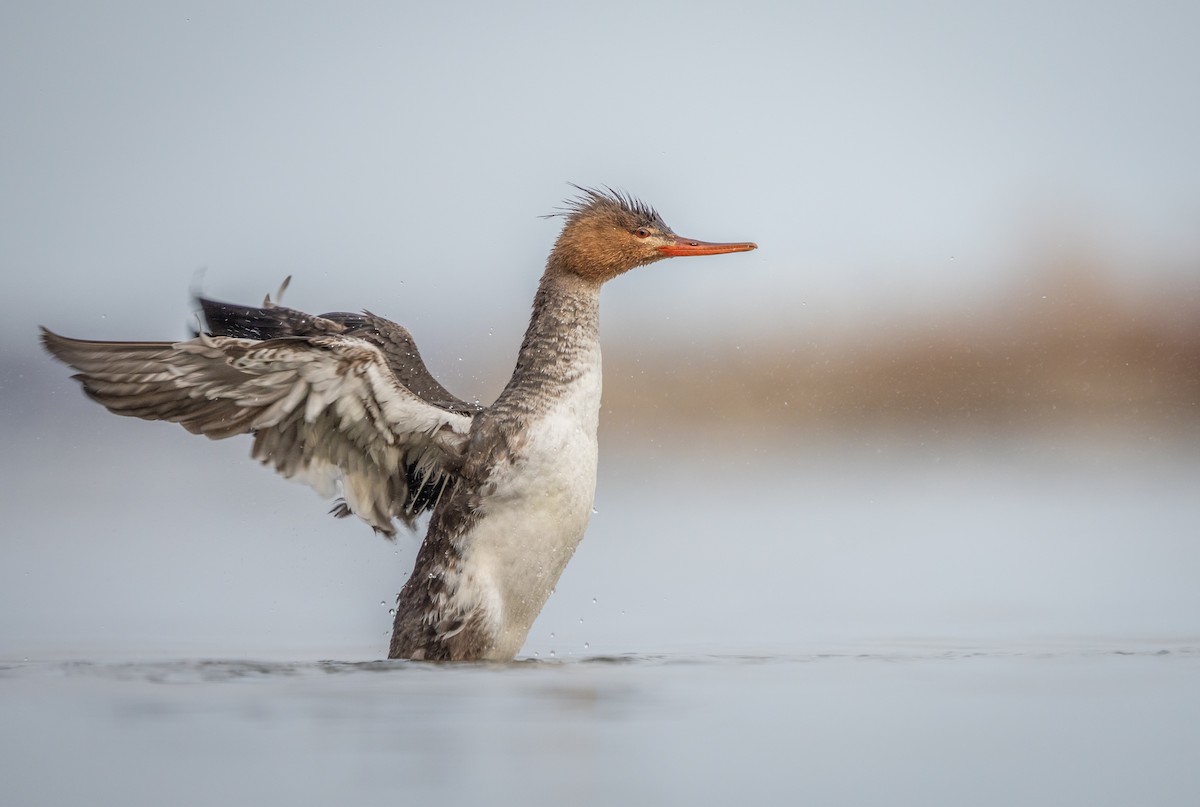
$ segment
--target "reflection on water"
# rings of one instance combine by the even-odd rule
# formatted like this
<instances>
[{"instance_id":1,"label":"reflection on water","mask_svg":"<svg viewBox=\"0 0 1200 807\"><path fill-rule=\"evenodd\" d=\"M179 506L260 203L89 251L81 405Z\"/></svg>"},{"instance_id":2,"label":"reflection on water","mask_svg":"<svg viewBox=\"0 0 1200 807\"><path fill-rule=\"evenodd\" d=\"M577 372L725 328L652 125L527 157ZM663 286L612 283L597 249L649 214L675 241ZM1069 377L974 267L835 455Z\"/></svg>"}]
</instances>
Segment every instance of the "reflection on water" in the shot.
<instances>
[{"instance_id":1,"label":"reflection on water","mask_svg":"<svg viewBox=\"0 0 1200 807\"><path fill-rule=\"evenodd\" d=\"M1200 742L1200 643L1077 642L1028 646L957 647L923 646L839 648L788 656L607 656L569 662L519 662L509 665L434 665L406 662L276 662L225 660L109 663L8 664L0 673L0 692L6 714L2 748L6 802L17 804L353 803L429 799L512 804L551 799L577 804L652 803L727 803L734 798L869 804L1184 803L1194 781L1194 750Z\"/></svg>"}]
</instances>

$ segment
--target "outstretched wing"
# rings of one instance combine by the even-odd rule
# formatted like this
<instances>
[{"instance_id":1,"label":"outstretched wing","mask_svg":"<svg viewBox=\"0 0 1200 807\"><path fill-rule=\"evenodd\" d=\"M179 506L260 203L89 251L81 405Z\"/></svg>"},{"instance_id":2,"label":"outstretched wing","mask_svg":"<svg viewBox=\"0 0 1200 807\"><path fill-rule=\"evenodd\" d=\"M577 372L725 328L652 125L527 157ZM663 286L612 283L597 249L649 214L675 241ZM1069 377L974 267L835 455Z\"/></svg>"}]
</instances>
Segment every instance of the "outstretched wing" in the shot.
<instances>
[{"instance_id":1,"label":"outstretched wing","mask_svg":"<svg viewBox=\"0 0 1200 807\"><path fill-rule=\"evenodd\" d=\"M253 456L287 477L303 479L324 495L339 493L345 498L333 510L339 516L354 514L388 537L394 535L394 517L411 526L417 515L433 506L447 485L454 483L476 406L456 409L431 403L401 383L379 345L330 320L322 320L336 326L315 334L271 336L262 340L204 334L188 341L173 343L94 342L66 338L43 329L43 343L53 355L75 368L86 393L116 414L176 422L193 432L217 439L245 433L255 434Z\"/></svg>"},{"instance_id":2,"label":"outstretched wing","mask_svg":"<svg viewBox=\"0 0 1200 807\"><path fill-rule=\"evenodd\" d=\"M472 413L482 410L480 405L463 401L450 393L433 377L424 363L409 331L398 324L368 312L359 314L340 312L313 315L266 301L263 307L244 306L197 297L209 335L263 340L291 336L314 336L336 334L358 337L378 347L396 379L406 388L430 404L453 412Z\"/></svg>"}]
</instances>

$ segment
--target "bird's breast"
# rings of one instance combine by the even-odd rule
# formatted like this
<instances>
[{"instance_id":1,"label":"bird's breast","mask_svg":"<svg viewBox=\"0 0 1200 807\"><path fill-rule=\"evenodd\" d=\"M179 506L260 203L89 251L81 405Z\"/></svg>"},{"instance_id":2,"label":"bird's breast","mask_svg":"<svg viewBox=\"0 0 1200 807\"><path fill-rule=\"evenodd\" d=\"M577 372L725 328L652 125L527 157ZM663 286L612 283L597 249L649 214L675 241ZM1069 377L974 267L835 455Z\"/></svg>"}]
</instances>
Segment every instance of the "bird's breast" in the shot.
<instances>
[{"instance_id":1,"label":"bird's breast","mask_svg":"<svg viewBox=\"0 0 1200 807\"><path fill-rule=\"evenodd\" d=\"M478 507L478 519L464 543L463 569L474 598L492 612L499 635L497 651L515 655L584 533L594 506L597 465L597 433L601 386L599 355L553 400L542 401L514 439L514 451L507 461L493 468Z\"/></svg>"}]
</instances>

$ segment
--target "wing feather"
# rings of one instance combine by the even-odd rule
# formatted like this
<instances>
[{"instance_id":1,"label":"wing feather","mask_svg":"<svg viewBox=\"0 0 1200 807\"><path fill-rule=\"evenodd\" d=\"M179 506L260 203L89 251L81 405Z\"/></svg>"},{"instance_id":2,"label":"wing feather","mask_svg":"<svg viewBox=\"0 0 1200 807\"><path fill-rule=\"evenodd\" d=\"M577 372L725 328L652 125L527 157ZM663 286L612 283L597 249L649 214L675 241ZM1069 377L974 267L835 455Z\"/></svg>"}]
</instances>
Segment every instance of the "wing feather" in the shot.
<instances>
[{"instance_id":1,"label":"wing feather","mask_svg":"<svg viewBox=\"0 0 1200 807\"><path fill-rule=\"evenodd\" d=\"M250 338L204 335L179 343L96 342L70 339L43 329L43 343L54 356L74 367L86 393L116 414L178 423L191 432L219 439L241 434L254 434L252 456L286 477L305 481L324 495L340 494L346 502L333 508L338 515L355 514L381 534L395 535L394 518L411 526L416 516L433 505L446 486L454 483L474 412L444 408L428 401L402 384L377 343L348 333L281 336L260 341Z\"/></svg>"}]
</instances>

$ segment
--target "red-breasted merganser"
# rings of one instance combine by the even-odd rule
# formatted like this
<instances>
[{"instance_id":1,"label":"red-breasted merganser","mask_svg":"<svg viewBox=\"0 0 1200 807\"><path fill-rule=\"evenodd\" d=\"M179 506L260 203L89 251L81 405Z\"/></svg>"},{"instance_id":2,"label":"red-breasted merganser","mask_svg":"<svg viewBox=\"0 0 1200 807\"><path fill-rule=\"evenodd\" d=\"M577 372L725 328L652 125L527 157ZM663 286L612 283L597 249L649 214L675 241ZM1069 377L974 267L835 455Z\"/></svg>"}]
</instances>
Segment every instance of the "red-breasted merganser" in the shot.
<instances>
[{"instance_id":1,"label":"red-breasted merganser","mask_svg":"<svg viewBox=\"0 0 1200 807\"><path fill-rule=\"evenodd\" d=\"M597 430L601 393L601 356L597 332L601 284L638 266L673 257L750 251L755 243L707 243L676 236L652 207L619 192L584 189L564 209L565 225L547 261L512 378L493 405L484 407L457 399L431 377L407 329L371 313L310 315L267 301L259 308L199 300L208 330L187 342L135 343L73 340L43 329L43 343L54 356L75 368L86 393L116 414L177 422L192 432L216 439L253 433L253 456L286 477L302 479L327 496L341 494L332 511L339 518L353 514L387 537L395 536L394 518L412 527L418 514L433 511L410 578L399 593L389 658L512 661L581 539L592 513L597 467Z\"/></svg>"}]
</instances>

